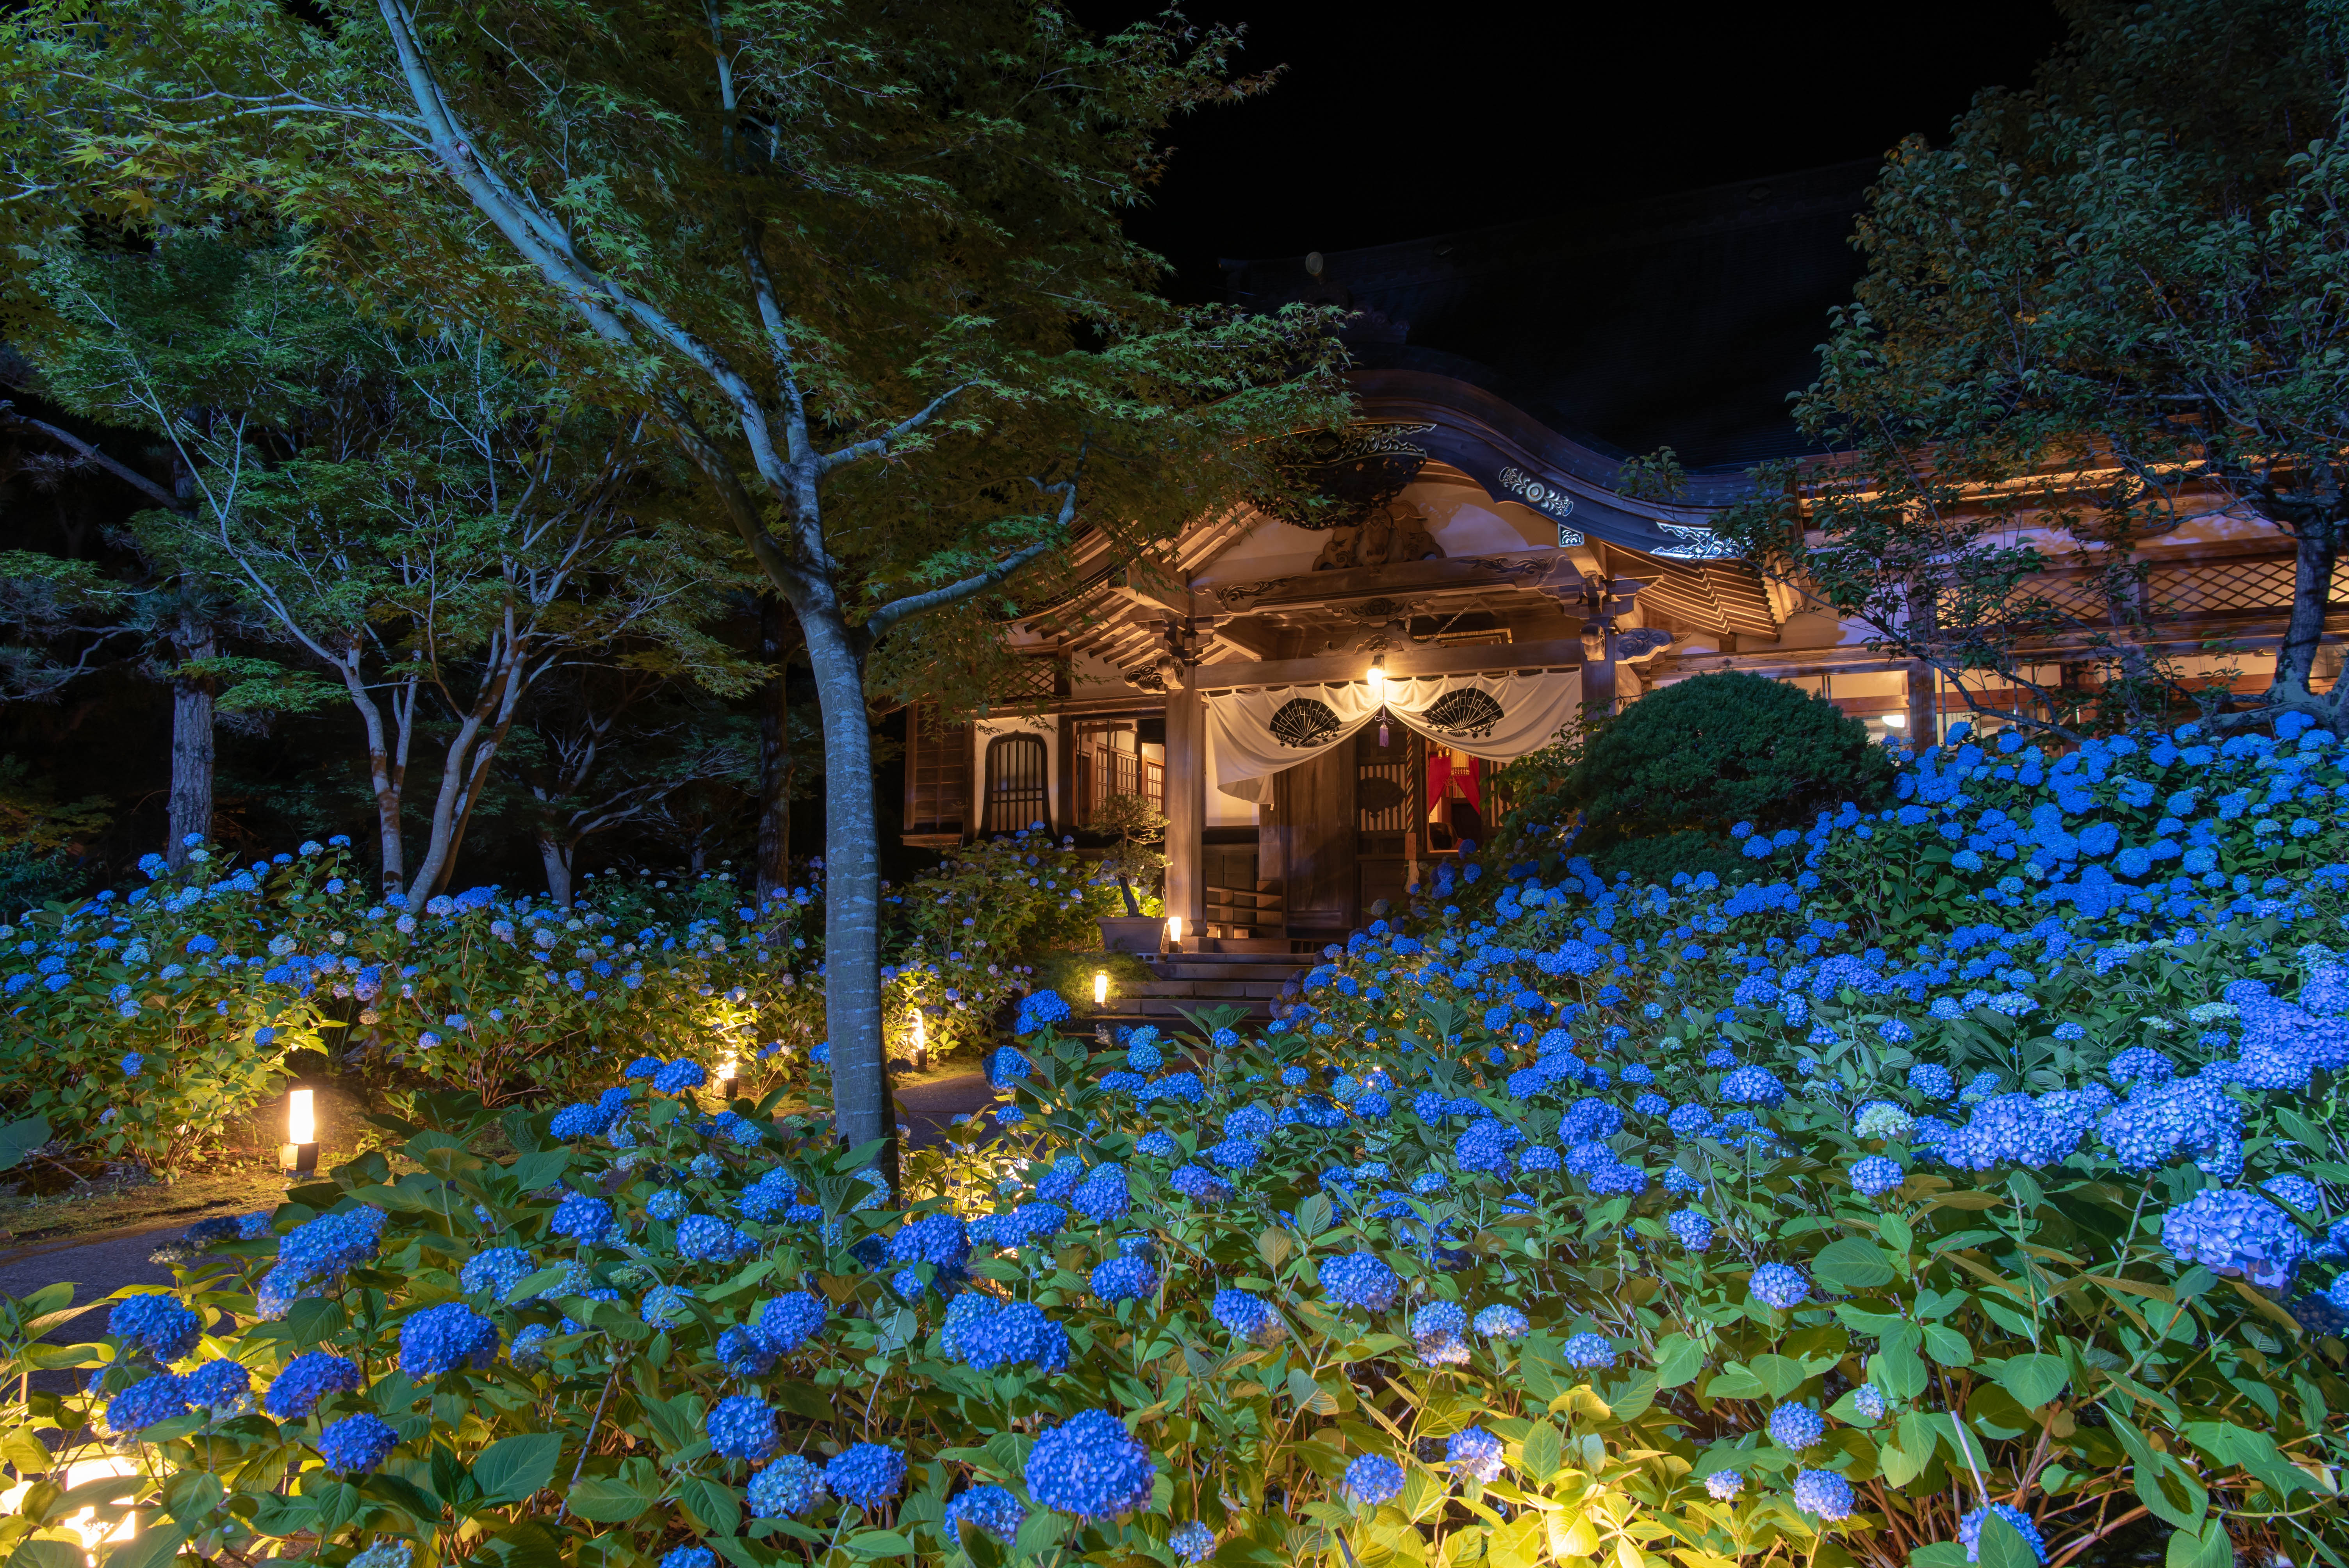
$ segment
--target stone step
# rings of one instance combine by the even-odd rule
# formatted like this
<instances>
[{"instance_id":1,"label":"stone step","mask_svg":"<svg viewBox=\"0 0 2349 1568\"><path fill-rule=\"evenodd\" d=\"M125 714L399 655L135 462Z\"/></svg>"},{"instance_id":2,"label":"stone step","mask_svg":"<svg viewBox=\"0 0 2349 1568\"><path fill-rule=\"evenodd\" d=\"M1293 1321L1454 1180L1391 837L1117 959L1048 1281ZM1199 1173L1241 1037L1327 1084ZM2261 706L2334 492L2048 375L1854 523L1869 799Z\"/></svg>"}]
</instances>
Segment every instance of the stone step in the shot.
<instances>
[{"instance_id":1,"label":"stone step","mask_svg":"<svg viewBox=\"0 0 2349 1568\"><path fill-rule=\"evenodd\" d=\"M1183 979L1150 982L1128 988L1130 995L1165 997L1197 997L1232 999L1250 998L1268 1000L1280 995L1281 986L1278 981L1259 980L1234 980Z\"/></svg>"}]
</instances>

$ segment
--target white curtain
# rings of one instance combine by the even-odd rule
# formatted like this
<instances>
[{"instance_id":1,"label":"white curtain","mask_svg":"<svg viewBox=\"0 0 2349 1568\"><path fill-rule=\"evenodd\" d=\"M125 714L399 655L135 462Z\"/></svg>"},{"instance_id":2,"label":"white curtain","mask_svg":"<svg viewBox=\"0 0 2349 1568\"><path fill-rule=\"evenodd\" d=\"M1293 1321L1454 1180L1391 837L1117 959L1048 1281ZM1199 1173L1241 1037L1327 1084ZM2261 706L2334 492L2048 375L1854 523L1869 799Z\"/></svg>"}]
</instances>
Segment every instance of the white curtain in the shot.
<instances>
[{"instance_id":1,"label":"white curtain","mask_svg":"<svg viewBox=\"0 0 2349 1568\"><path fill-rule=\"evenodd\" d=\"M1319 684L1205 694L1211 778L1222 793L1259 802L1271 799L1271 777L1348 739L1383 708L1395 721L1452 749L1495 761L1510 761L1548 745L1562 727L1579 714L1582 686L1578 669L1527 675L1511 673L1389 678L1382 705L1372 701L1367 682Z\"/></svg>"}]
</instances>

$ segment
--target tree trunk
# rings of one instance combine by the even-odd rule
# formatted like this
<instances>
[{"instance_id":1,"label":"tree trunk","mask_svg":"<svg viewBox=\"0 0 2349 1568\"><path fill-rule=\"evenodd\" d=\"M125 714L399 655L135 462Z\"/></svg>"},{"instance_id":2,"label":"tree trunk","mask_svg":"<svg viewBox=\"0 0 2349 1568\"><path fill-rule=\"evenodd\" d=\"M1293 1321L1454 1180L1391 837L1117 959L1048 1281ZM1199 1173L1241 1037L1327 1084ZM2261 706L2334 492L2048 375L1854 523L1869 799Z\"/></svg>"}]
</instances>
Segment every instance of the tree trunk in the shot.
<instances>
[{"instance_id":1,"label":"tree trunk","mask_svg":"<svg viewBox=\"0 0 2349 1568\"><path fill-rule=\"evenodd\" d=\"M773 593L761 596L761 654L771 671L761 692L761 797L755 861L755 888L761 896L771 895L789 885L791 789L794 775L789 730L787 608Z\"/></svg>"},{"instance_id":2,"label":"tree trunk","mask_svg":"<svg viewBox=\"0 0 2349 1568\"><path fill-rule=\"evenodd\" d=\"M2317 698L2308 689L2311 666L2323 638L2324 620L2329 608L2331 581L2338 552L2337 524L2328 521L2309 521L2297 530L2293 596L2286 630L2280 650L2269 700L2300 709L2321 720L2328 729L2335 729L2342 692L2337 688L2331 702Z\"/></svg>"},{"instance_id":3,"label":"tree trunk","mask_svg":"<svg viewBox=\"0 0 2349 1568\"><path fill-rule=\"evenodd\" d=\"M572 901L574 871L571 848L558 842L550 835L543 831L536 836L537 848L546 877L550 897L556 908L567 908Z\"/></svg>"},{"instance_id":4,"label":"tree trunk","mask_svg":"<svg viewBox=\"0 0 2349 1568\"><path fill-rule=\"evenodd\" d=\"M862 648L836 608L828 603L797 606L820 698L825 758L825 1005L833 1079L835 1137L849 1149L881 1139L886 1142L877 1163L896 1191L897 1170L895 1117L885 1072L878 960L879 881L874 790Z\"/></svg>"},{"instance_id":5,"label":"tree trunk","mask_svg":"<svg viewBox=\"0 0 2349 1568\"><path fill-rule=\"evenodd\" d=\"M215 682L209 676L181 676L172 682L172 726L166 858L175 870L187 864L189 836L210 834L214 806L215 744ZM177 643L182 659L206 659L217 655L217 641L209 624L185 624Z\"/></svg>"}]
</instances>

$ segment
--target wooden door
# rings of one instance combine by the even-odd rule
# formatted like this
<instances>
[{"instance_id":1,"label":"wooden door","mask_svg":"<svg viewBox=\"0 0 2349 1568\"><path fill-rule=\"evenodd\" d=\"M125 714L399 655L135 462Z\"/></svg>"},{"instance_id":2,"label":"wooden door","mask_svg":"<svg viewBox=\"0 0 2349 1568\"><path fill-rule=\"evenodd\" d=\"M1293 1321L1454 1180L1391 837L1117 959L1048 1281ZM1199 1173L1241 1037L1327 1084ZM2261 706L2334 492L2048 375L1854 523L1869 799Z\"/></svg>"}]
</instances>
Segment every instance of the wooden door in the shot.
<instances>
[{"instance_id":1,"label":"wooden door","mask_svg":"<svg viewBox=\"0 0 2349 1568\"><path fill-rule=\"evenodd\" d=\"M1357 908L1362 920L1374 919L1373 906L1382 899L1392 908L1402 907L1426 805L1424 791L1425 746L1421 737L1399 725L1389 725L1386 746L1380 746L1380 727L1374 722L1358 732L1351 747L1355 767L1356 851L1359 877Z\"/></svg>"},{"instance_id":2,"label":"wooden door","mask_svg":"<svg viewBox=\"0 0 2349 1568\"><path fill-rule=\"evenodd\" d=\"M1358 923L1357 825L1354 748L1350 741L1330 746L1314 758L1275 775L1273 824L1261 837L1273 841L1264 858L1264 875L1279 875L1283 884L1287 926L1292 934L1327 935L1350 932Z\"/></svg>"}]
</instances>

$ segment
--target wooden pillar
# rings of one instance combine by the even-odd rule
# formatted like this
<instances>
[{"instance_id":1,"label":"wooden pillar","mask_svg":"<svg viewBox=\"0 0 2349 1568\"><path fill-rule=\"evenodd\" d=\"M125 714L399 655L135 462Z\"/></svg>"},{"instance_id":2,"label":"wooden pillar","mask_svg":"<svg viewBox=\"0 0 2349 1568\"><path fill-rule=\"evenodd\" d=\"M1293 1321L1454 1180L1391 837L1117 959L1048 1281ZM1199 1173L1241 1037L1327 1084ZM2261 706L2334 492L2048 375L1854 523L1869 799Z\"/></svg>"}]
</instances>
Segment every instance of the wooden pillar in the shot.
<instances>
[{"instance_id":1,"label":"wooden pillar","mask_svg":"<svg viewBox=\"0 0 2349 1568\"><path fill-rule=\"evenodd\" d=\"M1594 719L1613 714L1617 704L1613 632L1604 620L1596 619L1584 623L1581 634L1585 655L1582 670L1582 698L1586 717Z\"/></svg>"},{"instance_id":2,"label":"wooden pillar","mask_svg":"<svg viewBox=\"0 0 2349 1568\"><path fill-rule=\"evenodd\" d=\"M1064 713L1058 716L1056 743L1051 787L1051 819L1055 834L1064 836L1073 832L1076 821L1074 779L1074 761L1077 740L1077 725L1074 718Z\"/></svg>"},{"instance_id":3,"label":"wooden pillar","mask_svg":"<svg viewBox=\"0 0 2349 1568\"><path fill-rule=\"evenodd\" d=\"M1939 743L1939 719L1935 675L1931 666L1921 661L1911 661L1907 669L1907 716L1911 751L1920 752Z\"/></svg>"},{"instance_id":4,"label":"wooden pillar","mask_svg":"<svg viewBox=\"0 0 2349 1568\"><path fill-rule=\"evenodd\" d=\"M1180 670L1180 686L1170 677L1167 692L1164 786L1167 820L1165 894L1166 913L1183 918L1183 944L1195 950L1206 909L1203 845L1205 820L1206 739L1204 702L1188 666Z\"/></svg>"}]
</instances>

